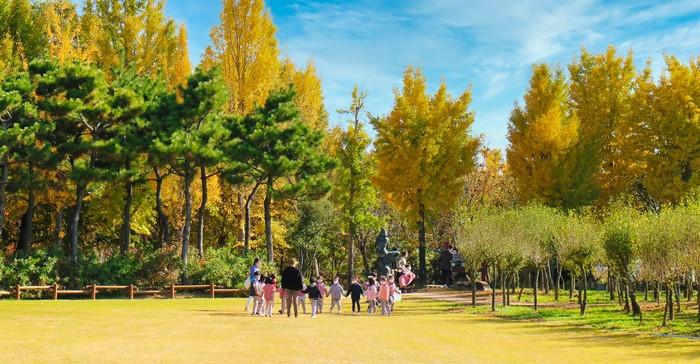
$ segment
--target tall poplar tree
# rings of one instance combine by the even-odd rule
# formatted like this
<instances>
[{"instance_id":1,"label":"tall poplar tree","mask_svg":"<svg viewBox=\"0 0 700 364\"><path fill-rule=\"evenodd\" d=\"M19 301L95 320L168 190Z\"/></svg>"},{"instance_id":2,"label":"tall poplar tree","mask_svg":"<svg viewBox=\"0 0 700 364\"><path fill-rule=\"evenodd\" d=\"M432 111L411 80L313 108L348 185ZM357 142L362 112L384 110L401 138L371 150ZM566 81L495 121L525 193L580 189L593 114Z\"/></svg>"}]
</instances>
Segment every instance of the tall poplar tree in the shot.
<instances>
[{"instance_id":1,"label":"tall poplar tree","mask_svg":"<svg viewBox=\"0 0 700 364\"><path fill-rule=\"evenodd\" d=\"M378 134L374 144L378 165L375 181L385 199L396 208L405 213L412 222L417 224L419 239L419 264L420 278L424 283L427 279L426 252L426 235L427 223L430 216L453 207L463 190L464 178L474 169L475 155L479 142L469 134L475 116L469 109L471 95L468 90L455 99L450 96L444 82L433 96L427 94L425 78L420 70L410 67L404 72L403 89L396 92L394 107L388 116L373 120L373 124Z\"/></svg>"},{"instance_id":2,"label":"tall poplar tree","mask_svg":"<svg viewBox=\"0 0 700 364\"><path fill-rule=\"evenodd\" d=\"M263 0L223 0L223 7L220 17L221 23L213 28L211 32L212 46L205 53L205 63L218 63L222 68L223 79L230 93L228 105L228 112L237 115L244 115L253 110L256 105L260 106L264 104L268 95L276 86L280 68L278 44L275 37L276 29L273 23L271 15L266 8Z\"/></svg>"}]
</instances>

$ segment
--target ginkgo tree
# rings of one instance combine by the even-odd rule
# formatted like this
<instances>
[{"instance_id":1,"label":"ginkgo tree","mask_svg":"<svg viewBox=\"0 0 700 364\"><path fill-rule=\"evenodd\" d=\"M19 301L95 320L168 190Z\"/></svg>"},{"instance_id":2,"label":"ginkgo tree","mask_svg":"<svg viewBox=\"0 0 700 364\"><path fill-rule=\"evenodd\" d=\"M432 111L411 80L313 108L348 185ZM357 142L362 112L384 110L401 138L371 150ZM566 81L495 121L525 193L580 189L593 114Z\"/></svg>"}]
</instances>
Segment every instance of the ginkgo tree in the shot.
<instances>
[{"instance_id":1,"label":"ginkgo tree","mask_svg":"<svg viewBox=\"0 0 700 364\"><path fill-rule=\"evenodd\" d=\"M469 134L474 120L474 113L470 110L471 94L468 90L455 99L448 93L446 84L442 83L434 95L428 95L426 81L420 69L408 67L403 76L403 88L395 92L395 103L390 113L386 117L372 119L372 123L378 133L374 145L377 161L377 171L375 182L386 200L405 214L418 227L419 253L419 274L422 282L427 282L426 239L427 224L430 215L454 206L462 192L464 179L474 168L478 140Z\"/></svg>"}]
</instances>

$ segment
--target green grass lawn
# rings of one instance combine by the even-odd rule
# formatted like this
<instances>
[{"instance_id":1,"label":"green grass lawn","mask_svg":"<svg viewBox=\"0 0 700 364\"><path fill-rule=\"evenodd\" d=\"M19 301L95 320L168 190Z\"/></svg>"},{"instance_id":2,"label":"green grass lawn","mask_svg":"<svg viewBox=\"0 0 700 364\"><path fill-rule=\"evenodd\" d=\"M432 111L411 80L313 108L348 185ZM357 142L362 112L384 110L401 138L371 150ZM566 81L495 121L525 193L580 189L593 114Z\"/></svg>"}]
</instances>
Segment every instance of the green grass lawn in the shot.
<instances>
[{"instance_id":1,"label":"green grass lawn","mask_svg":"<svg viewBox=\"0 0 700 364\"><path fill-rule=\"evenodd\" d=\"M47 362L100 362L177 363L181 362L338 363L543 363L555 361L559 363L700 363L700 342L696 340L597 330L573 325L567 319L554 322L535 320L508 320L465 312L464 305L413 297L398 304L395 315L391 317L352 316L349 312L349 301L344 301L344 315L324 314L315 319L305 316L295 319L278 316L271 318L252 317L243 312L244 299L112 300L0 301L0 363Z\"/></svg>"}]
</instances>

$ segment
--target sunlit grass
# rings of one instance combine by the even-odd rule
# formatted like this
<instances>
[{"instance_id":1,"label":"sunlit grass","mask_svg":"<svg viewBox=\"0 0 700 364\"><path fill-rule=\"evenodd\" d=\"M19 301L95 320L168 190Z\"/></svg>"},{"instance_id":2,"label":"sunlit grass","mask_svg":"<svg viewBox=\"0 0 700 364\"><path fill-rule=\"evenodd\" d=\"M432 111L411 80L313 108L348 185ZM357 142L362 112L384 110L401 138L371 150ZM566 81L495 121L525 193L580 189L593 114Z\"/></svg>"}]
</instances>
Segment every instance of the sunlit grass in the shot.
<instances>
[{"instance_id":1,"label":"sunlit grass","mask_svg":"<svg viewBox=\"0 0 700 364\"><path fill-rule=\"evenodd\" d=\"M557 358L557 363L629 362L642 363L689 363L700 358L700 342L693 340L614 332L583 328L566 314L552 322L530 319L527 308L512 308L515 320L470 314L462 303L449 303L413 297L399 303L393 317L372 317L350 314L349 301L344 301L343 315L325 313L314 320L305 315L297 319L276 316L272 318L253 317L243 312L244 299L217 299L57 301L0 301L0 363L47 362L135 362L139 363L184 362L335 363L542 363Z\"/></svg>"}]
</instances>

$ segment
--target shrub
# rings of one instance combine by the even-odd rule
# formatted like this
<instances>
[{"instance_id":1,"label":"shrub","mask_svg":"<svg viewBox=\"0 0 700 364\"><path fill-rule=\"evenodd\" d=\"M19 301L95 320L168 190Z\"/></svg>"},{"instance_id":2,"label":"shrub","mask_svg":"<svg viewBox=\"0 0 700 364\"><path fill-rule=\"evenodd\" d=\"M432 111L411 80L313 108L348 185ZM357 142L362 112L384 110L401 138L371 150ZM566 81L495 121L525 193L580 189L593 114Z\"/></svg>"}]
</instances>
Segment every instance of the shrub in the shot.
<instances>
[{"instance_id":1,"label":"shrub","mask_svg":"<svg viewBox=\"0 0 700 364\"><path fill-rule=\"evenodd\" d=\"M57 282L57 266L58 258L49 254L43 250L37 250L26 256L18 256L5 263L0 261L0 286L8 288L17 284L24 285L49 285Z\"/></svg>"},{"instance_id":2,"label":"shrub","mask_svg":"<svg viewBox=\"0 0 700 364\"><path fill-rule=\"evenodd\" d=\"M251 254L242 254L233 248L226 247L222 248L210 248L205 251L204 258L190 261L187 266L187 270L189 281L196 284L200 284L215 283L213 284L229 287L242 287L249 272L249 268L255 257ZM276 272L276 267L267 265L262 268L262 272L271 273Z\"/></svg>"}]
</instances>

